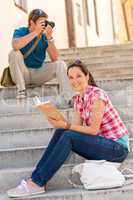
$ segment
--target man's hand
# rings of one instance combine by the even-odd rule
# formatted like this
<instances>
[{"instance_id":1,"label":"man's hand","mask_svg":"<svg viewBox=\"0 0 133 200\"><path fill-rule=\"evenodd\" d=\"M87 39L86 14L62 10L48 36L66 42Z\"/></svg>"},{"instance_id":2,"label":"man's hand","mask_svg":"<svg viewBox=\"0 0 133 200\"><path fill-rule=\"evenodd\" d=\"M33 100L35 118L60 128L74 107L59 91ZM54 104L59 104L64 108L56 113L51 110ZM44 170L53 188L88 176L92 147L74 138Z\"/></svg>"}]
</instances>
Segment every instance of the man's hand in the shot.
<instances>
[{"instance_id":1,"label":"man's hand","mask_svg":"<svg viewBox=\"0 0 133 200\"><path fill-rule=\"evenodd\" d=\"M52 38L53 28L49 25L47 25L46 29L45 27L45 32L47 40L51 39Z\"/></svg>"},{"instance_id":2,"label":"man's hand","mask_svg":"<svg viewBox=\"0 0 133 200\"><path fill-rule=\"evenodd\" d=\"M44 20L40 20L36 22L35 31L37 34L38 35L43 32L44 32L45 28L45 21Z\"/></svg>"}]
</instances>

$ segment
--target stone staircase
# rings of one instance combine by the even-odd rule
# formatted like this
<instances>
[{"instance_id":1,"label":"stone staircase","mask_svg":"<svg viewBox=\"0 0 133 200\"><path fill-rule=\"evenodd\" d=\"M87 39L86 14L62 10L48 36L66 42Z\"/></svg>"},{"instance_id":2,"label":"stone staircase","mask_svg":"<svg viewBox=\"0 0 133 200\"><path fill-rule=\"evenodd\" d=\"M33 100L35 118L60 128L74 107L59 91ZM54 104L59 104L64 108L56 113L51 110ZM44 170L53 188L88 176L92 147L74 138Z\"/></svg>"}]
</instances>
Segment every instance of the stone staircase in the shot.
<instances>
[{"instance_id":1,"label":"stone staircase","mask_svg":"<svg viewBox=\"0 0 133 200\"><path fill-rule=\"evenodd\" d=\"M56 80L54 80L42 86L28 88L28 98L25 100L20 102L15 99L15 94L16 90L15 87L9 88L0 88L0 145L0 200L9 200L5 192L8 189L17 185L21 179L29 176L35 165L45 150L49 141L53 134L54 130L44 117L42 113L35 109L32 102L32 96L35 94L40 95L43 99L50 95L53 100L59 94L59 86ZM133 72L133 58L132 54L133 50L133 44L129 44L125 45L122 45L99 47L75 49L65 49L60 51L61 57L63 59L68 63L72 59L79 58L87 64L91 72L93 73L98 85L106 90L116 108L119 112L123 120L127 126L130 133L130 137L131 151L125 163L129 167L133 168L133 152L132 148L133 144ZM73 166L78 163L83 162L83 158L73 153L72 153L63 166L48 183L48 190L45 194L27 198L24 199L39 200L53 200L57 199L64 200L68 199L77 200L87 200L89 199L94 200L96 199L101 200L105 199L114 200L118 197L122 200L132 200L133 192L133 185L128 185L121 188L95 191L89 191L72 188L67 180L71 172ZM61 111L67 119L71 120L73 113L73 109L65 109Z\"/></svg>"}]
</instances>

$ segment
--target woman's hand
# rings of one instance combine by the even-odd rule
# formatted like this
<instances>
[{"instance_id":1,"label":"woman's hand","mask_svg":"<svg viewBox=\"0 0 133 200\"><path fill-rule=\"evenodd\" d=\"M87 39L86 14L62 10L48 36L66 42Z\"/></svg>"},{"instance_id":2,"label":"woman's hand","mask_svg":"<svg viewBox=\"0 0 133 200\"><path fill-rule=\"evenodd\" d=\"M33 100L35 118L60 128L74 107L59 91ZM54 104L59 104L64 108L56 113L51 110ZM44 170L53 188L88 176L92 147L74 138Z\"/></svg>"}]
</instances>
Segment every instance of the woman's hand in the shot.
<instances>
[{"instance_id":1,"label":"woman's hand","mask_svg":"<svg viewBox=\"0 0 133 200\"><path fill-rule=\"evenodd\" d=\"M65 130L67 123L67 121L60 120L56 120L52 118L48 118L48 121L56 128L64 128Z\"/></svg>"}]
</instances>

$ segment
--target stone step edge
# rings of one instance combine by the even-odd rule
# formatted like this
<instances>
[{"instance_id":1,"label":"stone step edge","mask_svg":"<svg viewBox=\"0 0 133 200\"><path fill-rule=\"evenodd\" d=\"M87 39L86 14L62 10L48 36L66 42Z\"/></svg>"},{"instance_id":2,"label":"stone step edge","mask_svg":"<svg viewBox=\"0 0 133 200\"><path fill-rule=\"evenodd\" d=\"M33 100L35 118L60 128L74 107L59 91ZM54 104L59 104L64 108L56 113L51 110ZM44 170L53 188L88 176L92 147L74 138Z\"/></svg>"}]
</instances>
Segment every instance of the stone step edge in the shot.
<instances>
[{"instance_id":1,"label":"stone step edge","mask_svg":"<svg viewBox=\"0 0 133 200\"><path fill-rule=\"evenodd\" d=\"M51 81L47 82L44 84L38 86L36 85L30 85L26 88L28 89L33 88L38 88L36 87L42 88L40 87L45 87L45 85L48 86L54 85L53 86L57 85L55 86L59 85L58 80L56 79L52 79ZM114 80L112 76L112 79L111 77L107 77L107 79L103 79L101 76L101 78L97 78L97 80L95 81L102 82L106 81L110 81ZM126 77L122 78L124 77L117 77L119 76L115 77L116 82L117 81L121 80L120 81L124 79L124 80L128 80L133 79L133 77L128 77L124 78ZM5 87L0 85L0 91L4 89L5 90L12 89L16 89L16 86Z\"/></svg>"},{"instance_id":2,"label":"stone step edge","mask_svg":"<svg viewBox=\"0 0 133 200\"><path fill-rule=\"evenodd\" d=\"M33 171L34 167L23 167L19 168L10 168L0 169L0 173L4 174L2 175L7 174L13 172L19 173L20 172L25 171L29 172ZM75 166L77 164L63 164L62 167L65 168L65 167L69 168L70 167L71 168Z\"/></svg>"},{"instance_id":3,"label":"stone step edge","mask_svg":"<svg viewBox=\"0 0 133 200\"><path fill-rule=\"evenodd\" d=\"M36 150L43 149L47 148L47 145L40 145L36 146L28 146L18 147L12 148L14 147L10 148L0 148L0 153L6 152L4 153L8 152L21 151L32 150ZM133 138L129 138L130 143L133 143Z\"/></svg>"},{"instance_id":4,"label":"stone step edge","mask_svg":"<svg viewBox=\"0 0 133 200\"><path fill-rule=\"evenodd\" d=\"M120 188L108 189L104 190L100 190L88 191L84 189L73 188L69 189L53 190L49 190L45 193L40 195L37 195L29 197L21 198L21 200L43 200L48 199L50 200L52 196L52 200L55 199L63 199L61 200L68 199L70 195L71 200L72 199L74 198L75 200L75 196L79 199L84 199L85 196L88 195L88 198L91 197L94 199L94 195L102 195L104 199L104 197L103 195L107 196L115 193L120 193L122 194L126 192L132 192L132 185L128 185L130 186L124 186ZM2 200L9 200L9 199L5 193L0 193L0 197L2 197ZM20 200L20 198L15 198L18 199ZM97 199L96 196L95 199ZM78 197L79 195L79 198Z\"/></svg>"},{"instance_id":5,"label":"stone step edge","mask_svg":"<svg viewBox=\"0 0 133 200\"><path fill-rule=\"evenodd\" d=\"M62 196L63 198L62 200L65 198L66 200L65 196L66 196L68 200L69 196L72 196L79 195L81 200L81 197L83 200L86 195L87 195L93 198L94 198L94 195L102 195L102 197L104 197L103 195L108 196L106 195L111 195L111 193L121 193L122 195L127 192L127 195L129 192L133 192L133 184L128 184L130 185L125 185L122 187L109 189L97 190L88 190L76 188L65 189L49 190L45 193L40 195L30 196L31 197L16 198L18 199L25 200L29 199L35 200L39 200L43 199L44 200L48 198L49 200L51 196L53 200L53 196L55 199L57 198L61 199ZM9 200L9 199L5 193L0 193L0 197L5 197L4 199L2 198L2 200Z\"/></svg>"},{"instance_id":6,"label":"stone step edge","mask_svg":"<svg viewBox=\"0 0 133 200\"><path fill-rule=\"evenodd\" d=\"M13 133L16 132L19 134L19 133L23 132L27 132L31 131L29 132L34 131L39 131L48 130L52 130L55 128L51 126L52 127L48 126L50 127L43 127L35 128L31 128L17 129L2 130L0 130L0 134L7 134L5 133L9 134L13 132ZM131 122L133 122L133 120L123 120L124 123Z\"/></svg>"},{"instance_id":7,"label":"stone step edge","mask_svg":"<svg viewBox=\"0 0 133 200\"><path fill-rule=\"evenodd\" d=\"M39 149L43 149L47 148L47 145L39 145L37 146L29 146L23 147L9 148L4 148L0 149L0 153L3 152L8 152L11 151L9 152L18 151L31 150ZM129 138L129 140L132 144L133 142L133 138Z\"/></svg>"},{"instance_id":8,"label":"stone step edge","mask_svg":"<svg viewBox=\"0 0 133 200\"><path fill-rule=\"evenodd\" d=\"M52 200L54 199L58 199L62 200L70 198L69 197L69 195L71 199L75 199L75 195L77 198L77 200L80 199L80 200L85 198L86 195L86 198L88 194L88 198L91 199L91 196L94 199L94 195L102 195L104 199L104 196L109 197L106 195L111 195L111 193L121 193L121 194L125 193L132 192L132 185L128 185L130 186L124 186L120 188L108 189L104 190L100 190L88 191L84 189L72 188L68 189L54 190L50 190L43 194L39 195L38 195L22 198L21 199L22 200L43 200L48 199L50 200L52 196ZM9 199L5 193L0 193L0 197L2 197L2 200L9 200ZM98 198L96 197L95 197L96 200ZM20 198L16 198L19 200ZM79 198L77 197L78 195L79 197Z\"/></svg>"},{"instance_id":9,"label":"stone step edge","mask_svg":"<svg viewBox=\"0 0 133 200\"><path fill-rule=\"evenodd\" d=\"M8 113L5 112L0 114L0 118L5 117L21 116L28 115L38 115L39 113L40 117L42 115L43 117L43 113L38 111L37 109L36 111L34 110L28 111L28 112L24 110L23 112L21 111L17 113L12 113L14 112ZM131 107L132 109L133 105L133 104L129 104L129 102L127 106L126 104L126 106L121 104L122 105L113 104L116 109L118 110L122 108L126 108L124 107L129 108ZM58 110L64 114L65 113L73 112L75 110L72 108L67 108L65 109L60 109Z\"/></svg>"},{"instance_id":10,"label":"stone step edge","mask_svg":"<svg viewBox=\"0 0 133 200\"><path fill-rule=\"evenodd\" d=\"M45 150L47 147L47 145L43 145L41 146L29 146L27 147L28 146L24 147L8 148L4 148L0 149L0 154L3 153L9 153L7 152L12 153L16 152L14 153L22 151L23 153L23 151L32 150ZM133 138L129 138L130 144L131 146L133 142ZM133 150L131 147L129 154L131 154L133 151ZM127 160L131 160L131 157L127 159Z\"/></svg>"},{"instance_id":11,"label":"stone step edge","mask_svg":"<svg viewBox=\"0 0 133 200\"><path fill-rule=\"evenodd\" d=\"M88 47L75 47L67 48L59 49L60 52L63 51L61 52L66 51L67 53L67 50L74 50L74 51L86 49L92 50L92 49L96 50L97 49L101 49L99 50L104 49L102 50L108 49L106 50L110 49L108 50L112 49L110 50L115 49L116 50L117 49L121 49L119 50L123 49L127 49L126 50L131 48L132 50L133 48L133 43L131 42L129 42L125 44L121 44L109 45L96 46Z\"/></svg>"},{"instance_id":12,"label":"stone step edge","mask_svg":"<svg viewBox=\"0 0 133 200\"><path fill-rule=\"evenodd\" d=\"M27 112L27 110L25 113L25 109L23 113L22 111L18 113L2 113L0 114L0 118L3 117L10 117L14 115L15 116L32 115L32 114L35 115L39 115L37 114L43 115L43 113L37 110L32 110ZM64 109L59 109L61 113L62 111L64 113L65 111L65 113L68 112L72 111L74 109L72 108L68 108ZM132 107L132 104L131 105Z\"/></svg>"},{"instance_id":13,"label":"stone step edge","mask_svg":"<svg viewBox=\"0 0 133 200\"><path fill-rule=\"evenodd\" d=\"M8 148L4 148L0 149L0 153L3 153L6 152L4 153L9 152L13 152L20 151L33 150L42 150L47 148L47 146L45 145L41 146L43 145L39 146L29 146L27 147L28 146L24 147Z\"/></svg>"},{"instance_id":14,"label":"stone step edge","mask_svg":"<svg viewBox=\"0 0 133 200\"><path fill-rule=\"evenodd\" d=\"M19 135L19 132L32 131L38 131L49 130L50 129L51 130L52 129L53 131L54 127L53 127L49 125L50 126L35 128L30 128L16 129L2 130L0 130L0 134L4 134L8 133L17 132ZM130 119L126 119L128 120L123 120L124 123L133 122L133 118L132 120Z\"/></svg>"}]
</instances>

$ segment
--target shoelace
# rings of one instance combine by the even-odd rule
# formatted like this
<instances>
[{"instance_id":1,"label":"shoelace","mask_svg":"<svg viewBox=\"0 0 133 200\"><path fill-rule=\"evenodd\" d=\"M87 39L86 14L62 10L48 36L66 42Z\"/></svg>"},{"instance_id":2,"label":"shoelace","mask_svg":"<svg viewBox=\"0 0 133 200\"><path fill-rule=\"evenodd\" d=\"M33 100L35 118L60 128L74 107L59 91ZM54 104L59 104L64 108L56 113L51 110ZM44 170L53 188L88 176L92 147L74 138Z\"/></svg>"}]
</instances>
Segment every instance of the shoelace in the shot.
<instances>
[{"instance_id":1,"label":"shoelace","mask_svg":"<svg viewBox=\"0 0 133 200\"><path fill-rule=\"evenodd\" d=\"M18 187L20 190L26 190L24 191L29 192L29 187L28 189L27 182L24 180L23 179Z\"/></svg>"}]
</instances>

